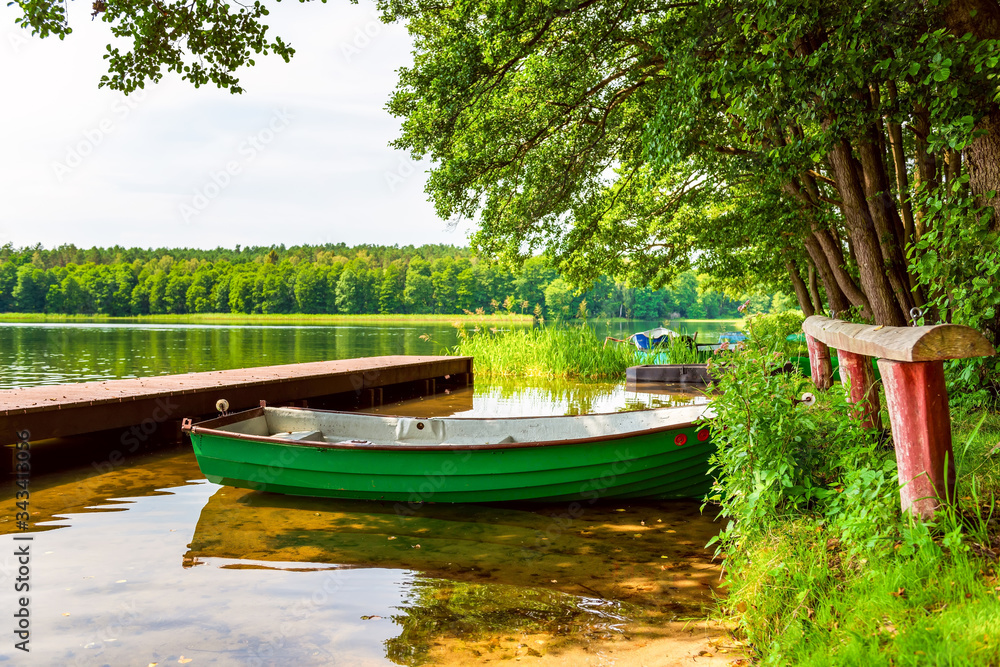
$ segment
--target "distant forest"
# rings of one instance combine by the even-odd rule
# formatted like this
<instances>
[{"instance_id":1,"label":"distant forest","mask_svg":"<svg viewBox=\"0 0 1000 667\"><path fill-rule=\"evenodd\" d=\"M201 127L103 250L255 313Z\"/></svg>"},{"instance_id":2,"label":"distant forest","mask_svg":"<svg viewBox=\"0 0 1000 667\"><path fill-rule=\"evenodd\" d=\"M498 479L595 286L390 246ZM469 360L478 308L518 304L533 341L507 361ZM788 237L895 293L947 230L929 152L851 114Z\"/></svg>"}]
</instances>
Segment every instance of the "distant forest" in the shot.
<instances>
[{"instance_id":1,"label":"distant forest","mask_svg":"<svg viewBox=\"0 0 1000 667\"><path fill-rule=\"evenodd\" d=\"M185 248L146 249L114 247L81 249L69 244L48 250L40 246L16 248L9 244L0 247L0 312L133 316L154 314L227 313L265 314L318 313L371 314L498 312L524 313L550 319L626 317L636 319L737 317L740 302L704 287L705 277L690 271L680 275L667 289L631 288L604 277L582 292L565 281L544 257L528 258L519 268L511 269L476 256L470 249L446 245L403 246L347 245L253 247L209 250ZM785 294L748 296L754 310L764 312L794 308L794 300Z\"/></svg>"}]
</instances>

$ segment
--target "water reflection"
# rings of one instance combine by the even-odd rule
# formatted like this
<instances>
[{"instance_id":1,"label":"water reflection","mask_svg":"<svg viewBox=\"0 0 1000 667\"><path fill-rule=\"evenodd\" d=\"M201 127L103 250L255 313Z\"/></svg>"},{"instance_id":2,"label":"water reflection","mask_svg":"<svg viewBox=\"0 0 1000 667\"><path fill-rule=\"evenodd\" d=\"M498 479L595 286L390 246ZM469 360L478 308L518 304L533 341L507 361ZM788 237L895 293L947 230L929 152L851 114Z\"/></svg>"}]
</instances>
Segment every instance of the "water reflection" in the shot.
<instances>
[{"instance_id":1,"label":"water reflection","mask_svg":"<svg viewBox=\"0 0 1000 667\"><path fill-rule=\"evenodd\" d=\"M99 473L93 469L38 476L32 483L33 566L40 575L32 583L32 627L43 640L31 647L36 663L69 665L175 663L187 660L221 665L464 664L507 658L557 657L567 664L591 664L595 658L655 645L657 655L689 656L704 648L704 639L681 631L709 605L719 570L703 546L719 527L692 502L396 506L388 503L298 498L219 486L205 482L187 450L148 456L131 466ZM0 532L15 532L10 511L0 518ZM7 554L14 553L9 534L3 538ZM0 502L13 508L10 490Z\"/></svg>"},{"instance_id":2,"label":"water reflection","mask_svg":"<svg viewBox=\"0 0 1000 667\"><path fill-rule=\"evenodd\" d=\"M0 389L17 387L168 374L396 354L438 354L441 346L421 339L421 334L431 333L435 339L449 345L454 343L454 329L448 325L376 326L260 326L125 324L48 324L2 323L0 327L0 367L4 368Z\"/></svg>"},{"instance_id":3,"label":"water reflection","mask_svg":"<svg viewBox=\"0 0 1000 667\"><path fill-rule=\"evenodd\" d=\"M506 659L554 659L566 664L610 664L620 659L642 664L690 658L706 647L706 634L690 635L691 619L704 618L720 573L704 546L719 526L693 502L662 502L400 506L390 503L310 499L260 493L206 483L187 445L112 469L102 461L82 469L32 478L31 507L38 579L33 584L33 629L46 640L32 647L37 664L159 664L298 665L462 665ZM534 380L487 382L480 379L473 388L382 407L380 411L411 415L516 415L609 412L708 400L695 386L668 387L666 393L628 390L620 384ZM14 533L12 488L3 490L0 533ZM13 554L13 542L5 535L6 553Z\"/></svg>"},{"instance_id":4,"label":"water reflection","mask_svg":"<svg viewBox=\"0 0 1000 667\"><path fill-rule=\"evenodd\" d=\"M561 379L527 378L512 379L500 378L477 378L473 387L460 389L412 400L386 404L368 411L381 414L403 414L422 417L438 416L499 417L604 413L708 403L707 386L694 384L626 386L621 383L595 382Z\"/></svg>"},{"instance_id":5,"label":"water reflection","mask_svg":"<svg viewBox=\"0 0 1000 667\"><path fill-rule=\"evenodd\" d=\"M202 511L183 566L228 569L269 569L298 572L350 568L385 568L420 573L391 617L400 633L385 643L388 658L399 664L422 664L443 647L459 645L474 656L499 648L499 639L513 635L519 639L498 654L515 652L528 636L534 653L568 651L637 631L637 627L665 627L679 616L699 616L710 598L719 571L701 546L718 530L711 517L700 514L696 503L571 504L425 505L416 509L402 504L304 499L223 487L213 495Z\"/></svg>"},{"instance_id":6,"label":"water reflection","mask_svg":"<svg viewBox=\"0 0 1000 667\"><path fill-rule=\"evenodd\" d=\"M480 585L442 580L421 579L416 581L392 621L403 628L399 635L385 642L387 658L399 665L441 664L441 646L460 644L469 657L480 658L492 655L496 659L509 659L519 655L536 657L566 648L566 638L586 636L592 639L607 640L623 636L630 621L628 606L616 601L576 596L545 590L495 584Z\"/></svg>"},{"instance_id":7,"label":"water reflection","mask_svg":"<svg viewBox=\"0 0 1000 667\"><path fill-rule=\"evenodd\" d=\"M449 324L307 325L237 325L106 323L0 323L0 367L5 368L0 380L0 389L40 385L237 368L243 367L398 354L439 354L456 342L455 329ZM699 340L715 341L719 332L736 328L734 321L695 322L675 321L669 326L680 332L700 331ZM656 321L609 323L596 321L589 322L600 338L606 335L622 336L658 325ZM421 339L426 333L430 340Z\"/></svg>"}]
</instances>

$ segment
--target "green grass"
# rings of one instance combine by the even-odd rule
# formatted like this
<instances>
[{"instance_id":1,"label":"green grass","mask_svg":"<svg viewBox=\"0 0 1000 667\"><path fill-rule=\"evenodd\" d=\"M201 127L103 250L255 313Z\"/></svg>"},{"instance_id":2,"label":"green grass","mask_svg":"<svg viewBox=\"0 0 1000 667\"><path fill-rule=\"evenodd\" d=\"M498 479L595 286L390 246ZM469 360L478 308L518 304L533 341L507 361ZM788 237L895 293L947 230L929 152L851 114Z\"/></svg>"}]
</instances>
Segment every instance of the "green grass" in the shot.
<instances>
[{"instance_id":1,"label":"green grass","mask_svg":"<svg viewBox=\"0 0 1000 667\"><path fill-rule=\"evenodd\" d=\"M762 536L749 539L727 564L728 598L720 602L728 619L736 624L750 654L762 664L889 666L960 665L1000 667L1000 583L997 557L1000 553L1000 527L996 502L1000 492L1000 412L956 415L953 426L957 476L957 496L932 525L904 521L893 540L846 546L820 516L794 515ZM880 460L894 461L894 451L883 451ZM863 465L875 468L879 461L867 461Z\"/></svg>"},{"instance_id":2,"label":"green grass","mask_svg":"<svg viewBox=\"0 0 1000 667\"><path fill-rule=\"evenodd\" d=\"M474 357L476 375L503 377L538 377L594 379L623 379L627 367L647 363L697 363L706 360L708 353L697 353L682 343L658 348L654 353L641 352L630 344L602 340L587 326L550 326L504 330L480 326L469 330L460 327L459 344L448 350L452 354Z\"/></svg>"},{"instance_id":3,"label":"green grass","mask_svg":"<svg viewBox=\"0 0 1000 667\"><path fill-rule=\"evenodd\" d=\"M146 323L195 323L218 324L276 324L280 323L309 324L441 324L480 322L496 324L529 326L533 320L532 316L516 314L451 314L364 314L358 315L336 314L258 314L216 313L173 315L166 314L131 317L113 317L105 315L70 315L27 313L1 313L0 322L123 322Z\"/></svg>"},{"instance_id":4,"label":"green grass","mask_svg":"<svg viewBox=\"0 0 1000 667\"><path fill-rule=\"evenodd\" d=\"M729 576L730 587L739 591L724 602L743 630L751 652L764 664L825 665L1000 665L1000 609L994 565L969 553L956 553L931 540L922 540L914 552L902 556L896 548L849 557L828 542L828 536L809 522L798 521L750 546L749 566Z\"/></svg>"},{"instance_id":5,"label":"green grass","mask_svg":"<svg viewBox=\"0 0 1000 667\"><path fill-rule=\"evenodd\" d=\"M960 498L967 497L973 488L982 496L992 496L1000 498L1000 412L973 412L968 414L953 415L953 446L955 450L959 480L958 494Z\"/></svg>"}]
</instances>

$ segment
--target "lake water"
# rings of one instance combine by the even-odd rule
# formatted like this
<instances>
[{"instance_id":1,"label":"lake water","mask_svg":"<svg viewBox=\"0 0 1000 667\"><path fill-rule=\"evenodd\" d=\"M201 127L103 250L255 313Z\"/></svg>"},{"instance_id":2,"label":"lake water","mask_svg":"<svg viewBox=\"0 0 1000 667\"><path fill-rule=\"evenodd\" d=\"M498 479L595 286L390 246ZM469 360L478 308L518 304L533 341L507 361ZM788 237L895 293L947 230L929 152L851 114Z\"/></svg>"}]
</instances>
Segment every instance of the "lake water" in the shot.
<instances>
[{"instance_id":1,"label":"lake water","mask_svg":"<svg viewBox=\"0 0 1000 667\"><path fill-rule=\"evenodd\" d=\"M670 664L699 654L697 665L727 664L730 658L717 645L723 632L704 620L719 581L719 568L704 546L720 525L695 502L596 503L573 515L561 504L427 505L403 516L382 503L315 500L252 492L207 483L186 443L115 468L106 462L32 478L31 497L31 540L31 654L14 650L11 632L0 645L0 663L49 665L362 665L487 664L503 661L563 665ZM0 326L0 358L7 387L382 354L437 353L419 334L441 341L451 330L443 327L283 327L125 326ZM622 384L535 380L490 382L478 377L474 387L380 408L384 412L422 416L452 414L513 415L599 412L706 401L699 392L628 392ZM0 493L4 585L0 612L11 620L16 601L11 583L18 566L14 557L14 488Z\"/></svg>"},{"instance_id":2,"label":"lake water","mask_svg":"<svg viewBox=\"0 0 1000 667\"><path fill-rule=\"evenodd\" d=\"M445 348L456 343L456 332L452 326L438 324L313 326L89 323L0 323L0 389L48 384L135 377L371 356L405 354L441 354ZM720 332L735 329L734 321L677 321L669 323L672 329L683 332L699 332L699 341L716 341ZM635 332L659 326L659 322L606 323L594 320L591 324L600 337L610 335L621 338Z\"/></svg>"}]
</instances>

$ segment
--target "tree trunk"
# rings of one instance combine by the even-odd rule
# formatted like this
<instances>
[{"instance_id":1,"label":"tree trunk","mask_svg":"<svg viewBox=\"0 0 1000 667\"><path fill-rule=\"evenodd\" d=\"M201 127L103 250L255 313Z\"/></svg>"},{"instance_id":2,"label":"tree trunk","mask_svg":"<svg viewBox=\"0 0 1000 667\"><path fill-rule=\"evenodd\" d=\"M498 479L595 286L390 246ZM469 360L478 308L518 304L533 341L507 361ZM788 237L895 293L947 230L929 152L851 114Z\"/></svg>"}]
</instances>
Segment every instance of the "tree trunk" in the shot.
<instances>
[{"instance_id":1,"label":"tree trunk","mask_svg":"<svg viewBox=\"0 0 1000 667\"><path fill-rule=\"evenodd\" d=\"M846 269L842 250L840 245L827 229L822 227L815 218L814 211L820 204L818 189L814 179L808 174L800 174L801 184L796 179L784 185L786 192L795 197L803 204L803 214L810 223L810 227L820 250L825 256L825 264L831 271L832 275L842 294L851 304L861 308L866 317L870 317L870 305L867 298ZM826 275L821 273L828 295L831 299L830 306L836 311L846 310L846 306L840 307L841 300L839 296L830 294ZM810 249L810 256L819 269L820 263Z\"/></svg>"},{"instance_id":2,"label":"tree trunk","mask_svg":"<svg viewBox=\"0 0 1000 667\"><path fill-rule=\"evenodd\" d=\"M983 130L987 133L979 137L965 150L966 164L969 176L969 181L973 194L977 197L979 206L988 206L993 209L992 230L1000 232L1000 110L995 109L992 113L981 120L976 126L976 130ZM994 193L992 197L985 196L990 192Z\"/></svg>"},{"instance_id":3,"label":"tree trunk","mask_svg":"<svg viewBox=\"0 0 1000 667\"><path fill-rule=\"evenodd\" d=\"M824 314L823 304L818 287L818 279L817 272L813 263L809 260L808 265L808 285L814 308L816 314Z\"/></svg>"},{"instance_id":4,"label":"tree trunk","mask_svg":"<svg viewBox=\"0 0 1000 667\"><path fill-rule=\"evenodd\" d=\"M864 180L864 186L868 209L877 235L885 268L885 272L902 313L909 313L914 305L910 292L910 280L902 250L902 240L897 233L897 228L902 228L895 205L889 194L890 187L882 155L878 149L873 131L871 127L856 147Z\"/></svg>"},{"instance_id":5,"label":"tree trunk","mask_svg":"<svg viewBox=\"0 0 1000 667\"><path fill-rule=\"evenodd\" d=\"M961 154L947 147L944 151L944 158L946 177L946 182L948 186L948 193L950 197L952 186L961 175Z\"/></svg>"},{"instance_id":6,"label":"tree trunk","mask_svg":"<svg viewBox=\"0 0 1000 667\"><path fill-rule=\"evenodd\" d=\"M841 197L844 216L856 252L862 289L869 300L876 324L894 326L906 326L906 318L897 302L887 276L877 233L865 200L864 191L849 144L842 140L833 144L829 154L829 160L835 174Z\"/></svg>"},{"instance_id":7,"label":"tree trunk","mask_svg":"<svg viewBox=\"0 0 1000 667\"><path fill-rule=\"evenodd\" d=\"M925 194L937 188L937 173L935 156L927 150L929 146L927 141L930 131L930 122L928 109L919 104L915 104L914 109L912 128L915 136L915 160L916 164L915 179L918 187L923 186ZM914 240L919 240L926 230L926 212L921 204L917 209L915 219Z\"/></svg>"},{"instance_id":8,"label":"tree trunk","mask_svg":"<svg viewBox=\"0 0 1000 667\"><path fill-rule=\"evenodd\" d=\"M841 289L822 248L813 234L804 238L805 246L809 255L816 267L822 281L827 294L829 309L832 316L847 311L851 304Z\"/></svg>"},{"instance_id":9,"label":"tree trunk","mask_svg":"<svg viewBox=\"0 0 1000 667\"><path fill-rule=\"evenodd\" d=\"M786 259L785 264L787 270L800 308L806 317L812 316L815 312L811 302L807 288L793 259Z\"/></svg>"},{"instance_id":10,"label":"tree trunk","mask_svg":"<svg viewBox=\"0 0 1000 667\"><path fill-rule=\"evenodd\" d=\"M964 151L972 191L981 206L990 206L993 210L992 230L1000 230L1000 196L986 197L989 192L1000 193L1000 107L990 99L990 91L982 90L983 100L988 103L988 113L978 121L974 129L978 132L983 131ZM954 35L961 36L970 33L978 40L1000 39L1000 4L995 0L952 0L945 8L945 24Z\"/></svg>"},{"instance_id":11,"label":"tree trunk","mask_svg":"<svg viewBox=\"0 0 1000 667\"><path fill-rule=\"evenodd\" d=\"M840 243L835 239L829 231L820 227L818 223L814 221L812 231L829 264L838 285L846 298L850 301L851 305L858 306L867 317L871 317L871 308L868 298L854 280L853 276L847 271L845 260Z\"/></svg>"}]
</instances>

